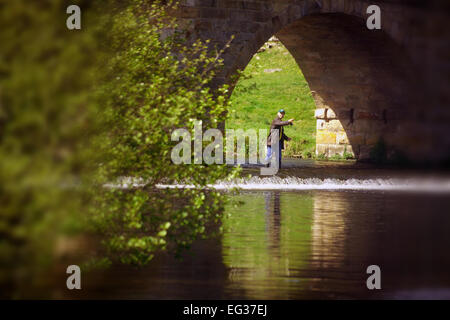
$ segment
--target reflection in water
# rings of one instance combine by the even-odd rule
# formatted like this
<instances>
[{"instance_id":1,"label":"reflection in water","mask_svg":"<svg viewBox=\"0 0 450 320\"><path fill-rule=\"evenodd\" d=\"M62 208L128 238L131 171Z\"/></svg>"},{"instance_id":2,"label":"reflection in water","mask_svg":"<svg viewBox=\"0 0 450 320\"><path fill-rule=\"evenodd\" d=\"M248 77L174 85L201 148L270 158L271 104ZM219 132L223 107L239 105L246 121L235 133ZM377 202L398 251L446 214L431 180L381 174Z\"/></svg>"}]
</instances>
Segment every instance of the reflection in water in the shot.
<instances>
[{"instance_id":1,"label":"reflection in water","mask_svg":"<svg viewBox=\"0 0 450 320\"><path fill-rule=\"evenodd\" d=\"M234 276L229 278L226 291L232 294L239 288L239 297L252 298L389 298L418 296L418 292L428 292L429 296L450 298L450 256L448 249L450 234L447 229L450 224L450 217L447 213L450 206L450 199L442 195L427 195L411 194L314 191L316 192L274 192L248 193L240 196L240 200L245 200L245 205L236 209L229 208L232 217L224 223L228 228L222 240L223 260ZM366 289L366 267L372 264L380 265L382 272L382 290L374 292ZM261 216L265 217L263 226Z\"/></svg>"},{"instance_id":2,"label":"reflection in water","mask_svg":"<svg viewBox=\"0 0 450 320\"><path fill-rule=\"evenodd\" d=\"M281 237L280 230L281 232L280 203L280 192L264 192L265 202L265 210L266 228L268 248L270 252L270 256L278 261L279 261L281 257L280 248Z\"/></svg>"},{"instance_id":3,"label":"reflection in water","mask_svg":"<svg viewBox=\"0 0 450 320\"><path fill-rule=\"evenodd\" d=\"M64 288L65 280L61 282L60 294L54 297L73 298L227 299L239 298L258 299L365 298L450 298L450 256L448 248L450 241L450 199L445 195L415 194L387 192L353 192L307 191L297 192L275 191L244 192L234 198L245 203L239 207L227 206L223 223L224 231L222 238L216 241L199 241L181 261L167 256L158 257L147 267L139 270L129 267L114 267L106 271L85 276L81 292L67 292ZM366 267L372 264L380 265L382 275L382 290L370 291L366 288Z\"/></svg>"},{"instance_id":4,"label":"reflection in water","mask_svg":"<svg viewBox=\"0 0 450 320\"><path fill-rule=\"evenodd\" d=\"M314 205L312 227L312 238L313 240L311 245L312 249L312 266L316 268L336 268L341 267L343 263L346 229L348 226L345 222L345 214L348 212L347 203L338 198L341 194L337 193L332 197L323 195L319 193L314 196Z\"/></svg>"},{"instance_id":5,"label":"reflection in water","mask_svg":"<svg viewBox=\"0 0 450 320\"><path fill-rule=\"evenodd\" d=\"M232 292L237 289L246 292L247 297L258 299L274 298L272 299L291 298L302 287L306 285L306 281L300 281L301 271L305 266L310 253L309 240L311 233L310 225L312 209L312 199L310 195L298 197L285 197L281 191L259 193L247 193L239 196L239 200L244 200L245 204L235 209L228 208L232 216L224 222L225 232L222 242L223 261L226 266L230 268L228 291Z\"/></svg>"}]
</instances>

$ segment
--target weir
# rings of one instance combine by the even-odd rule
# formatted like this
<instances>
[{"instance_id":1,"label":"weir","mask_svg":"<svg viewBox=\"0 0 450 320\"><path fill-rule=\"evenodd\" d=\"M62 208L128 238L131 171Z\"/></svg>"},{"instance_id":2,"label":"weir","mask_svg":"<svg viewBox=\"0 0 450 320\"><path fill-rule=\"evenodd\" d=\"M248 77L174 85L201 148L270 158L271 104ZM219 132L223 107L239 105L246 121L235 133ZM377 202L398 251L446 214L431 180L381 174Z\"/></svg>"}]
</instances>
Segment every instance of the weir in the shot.
<instances>
[{"instance_id":1,"label":"weir","mask_svg":"<svg viewBox=\"0 0 450 320\"><path fill-rule=\"evenodd\" d=\"M215 184L209 185L204 189L226 190L232 190L237 188L242 191L277 190L293 191L304 190L323 190L344 191L348 190L361 191L393 191L448 194L450 193L450 178L424 177L394 178L354 178L350 177L346 179L332 178L305 178L293 176L281 177L264 177L252 176L254 177L237 179L230 181L219 181ZM136 179L124 177L117 182L104 185L108 188L120 188L124 189L146 187L146 182L141 179ZM154 187L161 189L186 189L197 188L196 186L182 183L177 183L173 184L158 184Z\"/></svg>"},{"instance_id":2,"label":"weir","mask_svg":"<svg viewBox=\"0 0 450 320\"><path fill-rule=\"evenodd\" d=\"M239 180L228 182L221 182L207 187L218 190L230 190L236 188L243 190L324 190L328 190L343 191L347 190L364 191L396 191L429 193L450 193L450 180L434 180L412 179L405 180L397 179L350 179L346 180L336 179L326 179L289 177L283 178L276 177L265 178L254 177L248 180ZM179 184L177 185L157 185L158 188L195 188L195 186Z\"/></svg>"}]
</instances>

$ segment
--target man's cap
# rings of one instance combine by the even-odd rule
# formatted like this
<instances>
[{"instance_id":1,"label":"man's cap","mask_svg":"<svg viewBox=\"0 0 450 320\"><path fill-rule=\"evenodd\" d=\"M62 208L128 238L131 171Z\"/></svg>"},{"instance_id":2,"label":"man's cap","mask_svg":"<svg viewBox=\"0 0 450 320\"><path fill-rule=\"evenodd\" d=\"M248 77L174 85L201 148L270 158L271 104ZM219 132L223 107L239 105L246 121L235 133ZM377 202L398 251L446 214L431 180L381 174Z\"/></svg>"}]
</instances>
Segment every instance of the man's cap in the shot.
<instances>
[{"instance_id":1,"label":"man's cap","mask_svg":"<svg viewBox=\"0 0 450 320\"><path fill-rule=\"evenodd\" d=\"M283 109L281 109L277 112L282 113L284 114L285 112L285 110Z\"/></svg>"}]
</instances>

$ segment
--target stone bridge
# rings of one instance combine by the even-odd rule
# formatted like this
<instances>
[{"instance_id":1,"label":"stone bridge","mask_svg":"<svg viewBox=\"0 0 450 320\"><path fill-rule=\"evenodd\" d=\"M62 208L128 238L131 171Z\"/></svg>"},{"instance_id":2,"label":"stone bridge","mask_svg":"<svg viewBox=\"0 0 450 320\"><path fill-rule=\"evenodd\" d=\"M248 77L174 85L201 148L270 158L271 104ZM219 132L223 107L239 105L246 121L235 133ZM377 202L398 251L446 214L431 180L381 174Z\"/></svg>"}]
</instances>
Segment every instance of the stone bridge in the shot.
<instances>
[{"instance_id":1,"label":"stone bridge","mask_svg":"<svg viewBox=\"0 0 450 320\"><path fill-rule=\"evenodd\" d=\"M381 1L333 0L183 0L176 14L182 26L187 28L187 36L191 39L210 39L212 44L222 49L234 34L235 38L224 53L225 70L216 78L217 83L229 83L238 69L243 70L257 51L271 36L275 35L291 53L305 76L315 101L317 123L316 154L329 156L351 151L360 160L369 159L378 146L385 145L388 158L406 157L419 162L440 162L450 160L450 38L449 7L446 1L416 1L398 0ZM367 7L374 4L381 8L381 30L370 30L366 27ZM279 106L274 106L275 113Z\"/></svg>"}]
</instances>

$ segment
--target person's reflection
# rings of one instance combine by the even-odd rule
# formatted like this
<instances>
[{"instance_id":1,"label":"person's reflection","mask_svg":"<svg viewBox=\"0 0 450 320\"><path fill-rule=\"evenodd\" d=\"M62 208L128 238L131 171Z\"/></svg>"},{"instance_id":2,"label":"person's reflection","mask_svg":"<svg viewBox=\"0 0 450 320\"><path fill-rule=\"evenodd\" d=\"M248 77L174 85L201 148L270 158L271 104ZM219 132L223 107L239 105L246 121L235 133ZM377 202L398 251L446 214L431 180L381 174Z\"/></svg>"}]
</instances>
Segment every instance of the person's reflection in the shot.
<instances>
[{"instance_id":1,"label":"person's reflection","mask_svg":"<svg viewBox=\"0 0 450 320\"><path fill-rule=\"evenodd\" d=\"M278 191L271 191L265 193L265 205L266 211L265 213L267 241L270 254L272 258L280 258L281 229L281 215L280 192Z\"/></svg>"}]
</instances>

